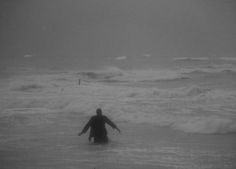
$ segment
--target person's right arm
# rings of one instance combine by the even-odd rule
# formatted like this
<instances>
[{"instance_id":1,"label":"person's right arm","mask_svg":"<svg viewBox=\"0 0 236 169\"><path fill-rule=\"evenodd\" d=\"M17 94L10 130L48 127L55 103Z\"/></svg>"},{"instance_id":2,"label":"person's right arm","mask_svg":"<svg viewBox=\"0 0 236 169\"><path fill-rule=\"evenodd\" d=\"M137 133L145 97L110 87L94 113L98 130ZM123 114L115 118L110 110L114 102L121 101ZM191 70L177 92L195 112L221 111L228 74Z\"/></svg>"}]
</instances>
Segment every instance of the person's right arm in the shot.
<instances>
[{"instance_id":1,"label":"person's right arm","mask_svg":"<svg viewBox=\"0 0 236 169\"><path fill-rule=\"evenodd\" d=\"M84 127L82 131L78 134L80 136L85 133L86 133L90 126L92 121L92 118L91 118Z\"/></svg>"}]
</instances>

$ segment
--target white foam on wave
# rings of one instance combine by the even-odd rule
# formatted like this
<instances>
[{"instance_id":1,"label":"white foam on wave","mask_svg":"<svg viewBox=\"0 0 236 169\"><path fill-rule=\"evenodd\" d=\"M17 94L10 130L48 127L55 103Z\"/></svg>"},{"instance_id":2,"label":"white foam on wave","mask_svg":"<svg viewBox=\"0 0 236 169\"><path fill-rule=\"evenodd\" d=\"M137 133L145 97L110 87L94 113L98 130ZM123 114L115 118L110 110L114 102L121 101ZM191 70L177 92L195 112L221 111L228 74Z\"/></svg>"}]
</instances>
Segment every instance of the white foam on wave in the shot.
<instances>
[{"instance_id":1,"label":"white foam on wave","mask_svg":"<svg viewBox=\"0 0 236 169\"><path fill-rule=\"evenodd\" d=\"M95 71L79 72L78 75L79 76L83 79L83 78L87 80L87 79L99 81L100 80L108 80L120 82L124 81L129 82L147 81L164 80L173 80L187 78L187 77L182 75L181 72L175 71L177 70L163 69L158 70L156 69L152 69L134 70L136 69L130 70L122 70L116 67L112 66L108 66L101 69L102 70Z\"/></svg>"},{"instance_id":2,"label":"white foam on wave","mask_svg":"<svg viewBox=\"0 0 236 169\"><path fill-rule=\"evenodd\" d=\"M146 123L159 126L164 126L187 132L211 134L209 133L228 133L236 131L235 105L236 97L236 93L231 90L223 90L201 87L197 85L193 86L170 89L160 89L153 87L133 87L118 85L120 86L111 86L90 82L83 82L79 87L74 76L62 74L62 78L70 79L68 82L58 81L58 73L57 75L33 76L27 81L34 84L43 85L40 92L33 89L29 95L28 90L21 90L21 93L9 90L7 94L2 93L2 98L0 104L1 110L1 114L7 114L12 115L16 114L33 113L38 114L40 111L48 113L62 112L67 113L73 112L82 113L88 116L95 114L96 108L101 107L105 113L116 121L125 121L135 123ZM23 83L19 83L19 79L11 79L12 83L17 89L17 83L21 87ZM155 71L150 77L142 77L139 73L138 79L153 78L157 76ZM145 76L146 74L142 72L141 74ZM225 107L231 107L227 110ZM54 86L55 82L58 86Z\"/></svg>"},{"instance_id":3,"label":"white foam on wave","mask_svg":"<svg viewBox=\"0 0 236 169\"><path fill-rule=\"evenodd\" d=\"M236 57L221 57L218 59L225 61L236 61Z\"/></svg>"},{"instance_id":4,"label":"white foam on wave","mask_svg":"<svg viewBox=\"0 0 236 169\"><path fill-rule=\"evenodd\" d=\"M175 123L173 124L173 128L187 132L198 133L210 134L217 133L222 133L220 134L229 133L235 133L236 131L236 126L235 119L226 118L222 117L214 116L210 116L208 117L195 117L187 119L182 120L182 122L180 123Z\"/></svg>"},{"instance_id":5,"label":"white foam on wave","mask_svg":"<svg viewBox=\"0 0 236 169\"><path fill-rule=\"evenodd\" d=\"M185 95L188 96L198 96L206 93L211 90L209 88L205 88L196 86L193 86L185 90Z\"/></svg>"},{"instance_id":6,"label":"white foam on wave","mask_svg":"<svg viewBox=\"0 0 236 169\"><path fill-rule=\"evenodd\" d=\"M129 81L133 82L142 81L149 81L166 80L171 80L180 79L184 77L178 72L174 70L154 70L150 69L148 70L135 70L127 71L124 75L117 78L115 79Z\"/></svg>"},{"instance_id":7,"label":"white foam on wave","mask_svg":"<svg viewBox=\"0 0 236 169\"><path fill-rule=\"evenodd\" d=\"M173 61L207 61L210 59L207 57L177 57L173 59L175 60Z\"/></svg>"},{"instance_id":8,"label":"white foam on wave","mask_svg":"<svg viewBox=\"0 0 236 169\"><path fill-rule=\"evenodd\" d=\"M171 109L162 110L162 108L158 108L158 106L150 105L143 108L140 106L133 107L133 106L122 105L123 107L121 110L118 106L114 111L118 114L113 115L115 119L119 119L134 123L144 123L151 124L164 127L169 127L178 130L191 133L211 134L215 134L219 133L221 134L232 133L236 133L236 119L231 116L226 115L225 117L223 116L214 114L210 115L208 114L204 115L205 111L198 115L190 109L182 109L174 110L174 112L171 112Z\"/></svg>"},{"instance_id":9,"label":"white foam on wave","mask_svg":"<svg viewBox=\"0 0 236 169\"><path fill-rule=\"evenodd\" d=\"M186 68L183 68L179 70L181 73L185 74L202 73L219 73L232 72L236 72L236 66L233 64L210 64L212 65L202 66L194 66Z\"/></svg>"}]
</instances>

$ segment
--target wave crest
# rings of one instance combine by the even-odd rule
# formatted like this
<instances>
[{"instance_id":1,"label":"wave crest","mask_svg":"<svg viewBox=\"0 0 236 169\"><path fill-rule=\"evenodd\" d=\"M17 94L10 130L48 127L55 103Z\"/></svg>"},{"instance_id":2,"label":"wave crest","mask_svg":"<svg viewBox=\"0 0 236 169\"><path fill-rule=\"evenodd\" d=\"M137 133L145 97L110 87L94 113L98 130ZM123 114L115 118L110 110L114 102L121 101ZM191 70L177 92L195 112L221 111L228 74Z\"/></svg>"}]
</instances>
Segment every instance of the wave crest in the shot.
<instances>
[{"instance_id":1,"label":"wave crest","mask_svg":"<svg viewBox=\"0 0 236 169\"><path fill-rule=\"evenodd\" d=\"M25 92L30 92L38 90L41 90L45 87L43 85L35 84L23 84L25 85L20 85L20 86L15 88L14 90Z\"/></svg>"},{"instance_id":2,"label":"wave crest","mask_svg":"<svg viewBox=\"0 0 236 169\"><path fill-rule=\"evenodd\" d=\"M220 133L218 134L235 133L236 131L236 125L235 120L234 120L227 118L217 117L212 116L208 117L197 117L183 120L182 122L177 123L173 124L173 128L186 132L196 133L209 134L215 134Z\"/></svg>"}]
</instances>

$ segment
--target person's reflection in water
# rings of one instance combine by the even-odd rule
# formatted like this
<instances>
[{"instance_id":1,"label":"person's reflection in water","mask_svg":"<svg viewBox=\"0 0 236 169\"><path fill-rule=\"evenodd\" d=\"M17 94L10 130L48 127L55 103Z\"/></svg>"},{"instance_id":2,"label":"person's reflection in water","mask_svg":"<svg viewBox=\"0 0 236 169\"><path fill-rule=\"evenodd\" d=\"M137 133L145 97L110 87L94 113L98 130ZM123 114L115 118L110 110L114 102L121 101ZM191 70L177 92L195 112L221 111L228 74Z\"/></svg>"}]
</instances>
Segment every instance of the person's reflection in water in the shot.
<instances>
[{"instance_id":1,"label":"person's reflection in water","mask_svg":"<svg viewBox=\"0 0 236 169\"><path fill-rule=\"evenodd\" d=\"M90 128L89 141L91 142L93 137L93 139L94 143L101 144L108 143L108 139L107 132L105 125L106 123L112 127L112 128L117 130L120 134L120 129L109 119L106 116L102 115L102 111L101 108L98 108L96 111L96 113L97 115L91 117L87 124L85 125L83 129L78 135L80 136L85 133L86 133L89 128Z\"/></svg>"}]
</instances>

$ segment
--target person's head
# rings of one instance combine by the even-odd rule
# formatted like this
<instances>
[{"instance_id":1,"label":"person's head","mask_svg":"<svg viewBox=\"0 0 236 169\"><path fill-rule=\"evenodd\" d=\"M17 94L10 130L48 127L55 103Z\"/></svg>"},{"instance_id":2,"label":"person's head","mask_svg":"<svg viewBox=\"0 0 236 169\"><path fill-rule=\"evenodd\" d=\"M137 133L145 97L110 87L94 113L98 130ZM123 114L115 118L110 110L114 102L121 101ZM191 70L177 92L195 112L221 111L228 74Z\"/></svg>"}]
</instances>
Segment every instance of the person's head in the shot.
<instances>
[{"instance_id":1,"label":"person's head","mask_svg":"<svg viewBox=\"0 0 236 169\"><path fill-rule=\"evenodd\" d=\"M102 114L102 110L103 109L99 108L96 110L97 115L101 116Z\"/></svg>"}]
</instances>

